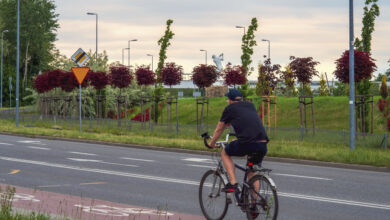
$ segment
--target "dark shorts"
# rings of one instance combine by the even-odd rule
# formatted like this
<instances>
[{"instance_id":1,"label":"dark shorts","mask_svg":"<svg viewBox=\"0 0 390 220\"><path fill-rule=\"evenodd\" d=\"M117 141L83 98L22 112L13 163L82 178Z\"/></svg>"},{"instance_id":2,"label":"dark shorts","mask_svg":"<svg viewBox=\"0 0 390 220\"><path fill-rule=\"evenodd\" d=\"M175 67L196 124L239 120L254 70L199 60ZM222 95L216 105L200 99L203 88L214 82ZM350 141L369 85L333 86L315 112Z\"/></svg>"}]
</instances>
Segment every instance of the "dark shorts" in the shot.
<instances>
[{"instance_id":1,"label":"dark shorts","mask_svg":"<svg viewBox=\"0 0 390 220\"><path fill-rule=\"evenodd\" d=\"M263 142L258 142L246 144L241 144L236 140L231 142L226 146L225 151L229 156L235 156L256 155L256 163L261 163L263 159L267 152L267 143Z\"/></svg>"}]
</instances>

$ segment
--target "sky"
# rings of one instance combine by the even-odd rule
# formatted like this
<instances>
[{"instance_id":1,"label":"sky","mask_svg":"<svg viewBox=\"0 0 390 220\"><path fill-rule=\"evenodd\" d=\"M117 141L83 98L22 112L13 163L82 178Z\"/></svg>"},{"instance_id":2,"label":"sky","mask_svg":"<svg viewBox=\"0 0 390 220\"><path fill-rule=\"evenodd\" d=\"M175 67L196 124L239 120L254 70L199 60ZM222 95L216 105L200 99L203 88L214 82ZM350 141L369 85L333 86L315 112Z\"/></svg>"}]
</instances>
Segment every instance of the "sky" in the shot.
<instances>
[{"instance_id":1,"label":"sky","mask_svg":"<svg viewBox=\"0 0 390 220\"><path fill-rule=\"evenodd\" d=\"M207 50L208 64L213 64L212 55L224 54L223 66L229 62L235 65L241 64L241 40L243 33L243 29L234 28L238 25L248 27L253 17L257 17L259 26L255 34L257 43L254 49L252 67L265 60L263 56L268 54L268 43L260 40L267 39L271 42L271 59L274 64L279 64L284 67L290 62L289 56L304 57L310 56L320 63L316 69L321 73L327 73L329 80L334 78L335 62L348 47L349 33L349 0L272 0L126 0L55 0L60 26L55 44L62 53L69 57L79 48L95 51L96 45L96 23L95 16L86 15L88 11L98 13L98 49L99 53L105 50L109 57L110 62L118 61L122 63L122 48L128 48L128 40L138 39L130 44L131 65L151 64L151 57L146 54L153 54L155 68L157 66L159 49L157 42L164 34L167 19L173 19L172 30L175 34L167 51L167 62L174 62L183 66L185 73L191 73L193 68L197 65L205 63L205 53L199 49ZM375 74L386 71L389 67L390 51L390 0L378 0L381 14L375 22L375 30L372 42L372 56L376 61L379 70ZM360 37L362 23L364 0L355 0L354 17L355 27L355 37ZM249 79L256 79L258 74L256 70ZM125 63L127 66L127 52L125 52Z\"/></svg>"}]
</instances>

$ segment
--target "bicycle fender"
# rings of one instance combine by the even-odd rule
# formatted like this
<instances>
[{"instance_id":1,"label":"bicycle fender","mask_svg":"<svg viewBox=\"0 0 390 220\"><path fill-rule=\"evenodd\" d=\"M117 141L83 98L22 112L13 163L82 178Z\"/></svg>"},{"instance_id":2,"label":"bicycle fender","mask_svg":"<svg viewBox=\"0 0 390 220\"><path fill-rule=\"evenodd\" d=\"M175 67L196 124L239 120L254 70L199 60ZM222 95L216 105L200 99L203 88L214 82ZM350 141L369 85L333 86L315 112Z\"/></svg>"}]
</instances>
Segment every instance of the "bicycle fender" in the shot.
<instances>
[{"instance_id":1,"label":"bicycle fender","mask_svg":"<svg viewBox=\"0 0 390 220\"><path fill-rule=\"evenodd\" d=\"M269 175L265 174L264 174L261 175L268 180L271 185L271 186L276 192L277 188L275 183L270 176L269 178Z\"/></svg>"}]
</instances>

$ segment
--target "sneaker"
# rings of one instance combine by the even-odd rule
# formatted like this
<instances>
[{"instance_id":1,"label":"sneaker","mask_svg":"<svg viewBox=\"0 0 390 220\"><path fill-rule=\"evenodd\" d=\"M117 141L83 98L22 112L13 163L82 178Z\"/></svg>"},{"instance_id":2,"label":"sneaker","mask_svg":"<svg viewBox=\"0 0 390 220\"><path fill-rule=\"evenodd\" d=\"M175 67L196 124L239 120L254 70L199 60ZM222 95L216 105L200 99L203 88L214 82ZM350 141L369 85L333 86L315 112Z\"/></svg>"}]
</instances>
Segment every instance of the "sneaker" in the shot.
<instances>
[{"instance_id":1,"label":"sneaker","mask_svg":"<svg viewBox=\"0 0 390 220\"><path fill-rule=\"evenodd\" d=\"M251 207L249 211L251 216L252 216L252 219L256 219L259 215L260 214L256 206L252 207Z\"/></svg>"},{"instance_id":2,"label":"sneaker","mask_svg":"<svg viewBox=\"0 0 390 220\"><path fill-rule=\"evenodd\" d=\"M221 191L228 193L231 193L236 191L238 187L238 184L237 183L233 185L229 183L224 187L225 188Z\"/></svg>"}]
</instances>

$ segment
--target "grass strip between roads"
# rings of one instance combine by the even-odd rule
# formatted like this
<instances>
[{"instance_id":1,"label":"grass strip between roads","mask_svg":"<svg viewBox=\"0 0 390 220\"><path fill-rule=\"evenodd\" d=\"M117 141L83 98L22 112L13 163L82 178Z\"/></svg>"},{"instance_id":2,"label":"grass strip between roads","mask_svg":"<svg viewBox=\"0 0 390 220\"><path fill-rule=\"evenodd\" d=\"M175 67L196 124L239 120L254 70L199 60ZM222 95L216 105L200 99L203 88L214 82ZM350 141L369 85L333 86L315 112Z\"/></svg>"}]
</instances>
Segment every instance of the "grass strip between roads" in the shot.
<instances>
[{"instance_id":1,"label":"grass strip between roads","mask_svg":"<svg viewBox=\"0 0 390 220\"><path fill-rule=\"evenodd\" d=\"M330 144L310 143L297 141L271 140L268 146L268 151L267 156L310 160L351 164L367 165L390 168L390 150L374 148L368 148L360 147L351 152L348 146ZM156 135L128 132L121 134L114 134L106 132L95 133L89 132L81 132L74 130L56 130L48 128L30 127L25 127L21 124L19 128L16 128L14 123L10 121L0 119L0 132L28 135L32 135L75 139L90 140L109 142L150 146L154 146L185 149L192 150L201 150L206 151L201 138L173 136Z\"/></svg>"}]
</instances>

